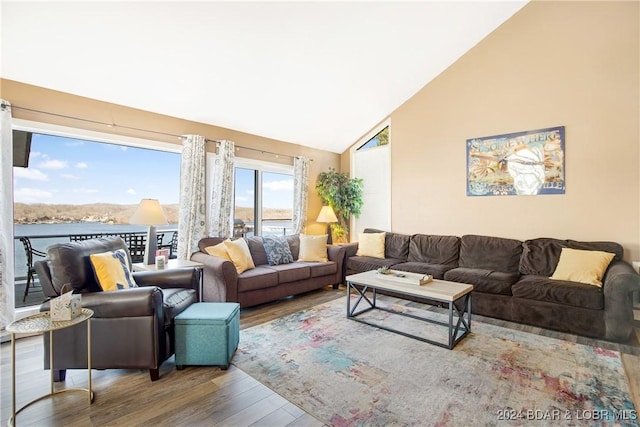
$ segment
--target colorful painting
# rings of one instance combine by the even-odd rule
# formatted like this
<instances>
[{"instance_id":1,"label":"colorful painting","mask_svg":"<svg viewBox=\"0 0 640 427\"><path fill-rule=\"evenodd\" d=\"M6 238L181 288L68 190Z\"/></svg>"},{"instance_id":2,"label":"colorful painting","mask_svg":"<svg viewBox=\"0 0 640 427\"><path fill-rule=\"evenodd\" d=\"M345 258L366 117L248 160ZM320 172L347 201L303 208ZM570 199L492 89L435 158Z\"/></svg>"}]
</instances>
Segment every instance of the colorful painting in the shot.
<instances>
[{"instance_id":1,"label":"colorful painting","mask_svg":"<svg viewBox=\"0 0 640 427\"><path fill-rule=\"evenodd\" d=\"M565 194L564 156L565 142L564 126L472 139L467 140L467 196L515 195Z\"/></svg>"}]
</instances>

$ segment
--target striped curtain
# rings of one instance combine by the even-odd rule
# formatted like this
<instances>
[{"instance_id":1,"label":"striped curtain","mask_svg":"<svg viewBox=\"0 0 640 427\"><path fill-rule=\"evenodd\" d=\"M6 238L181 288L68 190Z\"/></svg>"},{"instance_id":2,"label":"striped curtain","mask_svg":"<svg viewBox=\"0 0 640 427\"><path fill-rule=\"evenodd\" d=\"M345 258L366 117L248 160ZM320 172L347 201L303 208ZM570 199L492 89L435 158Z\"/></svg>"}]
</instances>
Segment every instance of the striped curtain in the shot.
<instances>
[{"instance_id":1,"label":"striped curtain","mask_svg":"<svg viewBox=\"0 0 640 427\"><path fill-rule=\"evenodd\" d=\"M235 146L234 142L226 140L218 141L217 153L214 161L212 186L210 204L210 236L220 237L231 238L233 229L232 220L234 194L234 172Z\"/></svg>"},{"instance_id":2,"label":"striped curtain","mask_svg":"<svg viewBox=\"0 0 640 427\"><path fill-rule=\"evenodd\" d=\"M206 234L205 171L205 137L197 135L185 135L183 141L183 148L181 158L180 187L180 194L177 255L178 259L188 260L193 252L198 251L198 242Z\"/></svg>"},{"instance_id":3,"label":"striped curtain","mask_svg":"<svg viewBox=\"0 0 640 427\"><path fill-rule=\"evenodd\" d=\"M303 232L306 222L307 211L308 187L309 159L302 157L294 157L294 193L293 216L293 234L299 234Z\"/></svg>"},{"instance_id":4,"label":"striped curtain","mask_svg":"<svg viewBox=\"0 0 640 427\"><path fill-rule=\"evenodd\" d=\"M0 229L0 334L14 318L14 301L15 297L14 274L13 214L13 152L11 107L7 101L0 100L2 105L0 113Z\"/></svg>"}]
</instances>

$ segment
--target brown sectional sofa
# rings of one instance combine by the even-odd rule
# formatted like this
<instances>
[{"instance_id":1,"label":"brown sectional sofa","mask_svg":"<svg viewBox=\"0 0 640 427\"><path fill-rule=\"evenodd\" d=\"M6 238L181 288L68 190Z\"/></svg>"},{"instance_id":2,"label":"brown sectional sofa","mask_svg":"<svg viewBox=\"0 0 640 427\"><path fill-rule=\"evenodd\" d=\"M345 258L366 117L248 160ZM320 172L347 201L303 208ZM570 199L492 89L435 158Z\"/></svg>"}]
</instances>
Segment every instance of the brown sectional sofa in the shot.
<instances>
[{"instance_id":1,"label":"brown sectional sofa","mask_svg":"<svg viewBox=\"0 0 640 427\"><path fill-rule=\"evenodd\" d=\"M203 301L221 301L238 302L243 307L248 307L321 288L330 285L337 287L342 280L345 249L339 246L327 246L328 262L296 262L272 266L268 264L267 256L260 236L244 238L247 242L253 261L256 267L238 274L232 262L208 254L204 248L221 243L225 239L216 237L202 238L199 243L200 251L192 254L191 260L204 264ZM300 244L299 235L286 236L294 260L298 259Z\"/></svg>"},{"instance_id":2,"label":"brown sectional sofa","mask_svg":"<svg viewBox=\"0 0 640 427\"><path fill-rule=\"evenodd\" d=\"M473 313L576 334L621 342L628 341L633 329L633 292L640 291L640 277L623 258L623 246L613 242L584 242L546 238L538 238L524 241L479 235L443 236L418 234L410 235L387 233L385 237L385 259L357 256L357 242L346 245L345 275L348 275L385 266L398 270L430 274L435 278L474 285L472 309ZM575 249L604 251L616 254L603 277L603 287L574 282L549 279L558 263L563 247ZM380 232L368 228L365 232Z\"/></svg>"}]
</instances>

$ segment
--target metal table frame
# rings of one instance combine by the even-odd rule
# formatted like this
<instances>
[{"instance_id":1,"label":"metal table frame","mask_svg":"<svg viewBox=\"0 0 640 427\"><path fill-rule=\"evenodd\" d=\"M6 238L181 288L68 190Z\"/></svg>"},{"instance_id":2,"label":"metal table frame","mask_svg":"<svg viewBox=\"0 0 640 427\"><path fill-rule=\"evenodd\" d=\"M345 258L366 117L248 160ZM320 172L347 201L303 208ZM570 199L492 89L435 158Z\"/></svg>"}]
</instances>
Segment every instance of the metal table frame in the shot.
<instances>
[{"instance_id":1,"label":"metal table frame","mask_svg":"<svg viewBox=\"0 0 640 427\"><path fill-rule=\"evenodd\" d=\"M91 404L94 399L94 394L92 390L91 361L91 318L94 313L91 309L83 308L80 316L68 321L50 321L50 311L41 312L15 321L6 326L11 335L12 375L12 414L7 423L8 426L14 426L16 422L16 415L34 403L61 393L72 392L86 392L88 396L88 403ZM50 383L50 392L25 404L16 411L16 384L15 335L23 333L49 333L50 342L49 353ZM56 391L54 385L53 334L55 330L62 329L76 325L86 321L87 329L87 358L88 388L67 388Z\"/></svg>"},{"instance_id":2,"label":"metal table frame","mask_svg":"<svg viewBox=\"0 0 640 427\"><path fill-rule=\"evenodd\" d=\"M379 307L376 302L377 296L377 285L355 283L351 281L347 281L347 318L358 322L379 328L384 330L445 348L451 349L470 333L471 329L471 292L466 293L457 299L449 301L435 297L418 297L425 299L446 303L448 304L448 322L443 322L433 319L426 318L407 313L397 312L384 307ZM448 327L448 343L441 342L432 340L385 326L378 323L373 323L358 317L360 315L374 309L376 309L423 321ZM356 291L356 295L359 295L355 303L351 306L351 299L352 289ZM356 311L359 305L363 301L368 302L368 307L364 308L357 312ZM462 301L462 309L459 309L456 303ZM371 290L371 300L366 294L368 290ZM454 326L454 311L456 315L457 319ZM392 292L399 293L395 288Z\"/></svg>"}]
</instances>

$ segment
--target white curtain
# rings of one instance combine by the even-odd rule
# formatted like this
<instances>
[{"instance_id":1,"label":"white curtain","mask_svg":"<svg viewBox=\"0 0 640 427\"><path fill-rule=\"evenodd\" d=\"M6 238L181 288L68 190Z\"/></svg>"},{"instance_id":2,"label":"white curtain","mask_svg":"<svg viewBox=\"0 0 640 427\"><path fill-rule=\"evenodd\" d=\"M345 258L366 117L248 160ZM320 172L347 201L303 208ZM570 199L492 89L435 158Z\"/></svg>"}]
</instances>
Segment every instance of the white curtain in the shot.
<instances>
[{"instance_id":1,"label":"white curtain","mask_svg":"<svg viewBox=\"0 0 640 427\"><path fill-rule=\"evenodd\" d=\"M180 198L177 255L178 259L189 259L192 253L198 250L198 242L206 234L205 169L205 137L197 135L184 135L183 148L181 158L180 189Z\"/></svg>"},{"instance_id":2,"label":"white curtain","mask_svg":"<svg viewBox=\"0 0 640 427\"><path fill-rule=\"evenodd\" d=\"M15 298L14 275L14 253L13 230L13 151L11 106L7 101L0 100L2 105L0 113L0 229L0 331L4 331L5 327L14 319L14 302Z\"/></svg>"},{"instance_id":3,"label":"white curtain","mask_svg":"<svg viewBox=\"0 0 640 427\"><path fill-rule=\"evenodd\" d=\"M218 237L231 237L233 228L231 218L233 211L234 189L234 170L235 144L231 141L223 140L218 142L217 153L214 160L213 175L210 204L210 235Z\"/></svg>"},{"instance_id":4,"label":"white curtain","mask_svg":"<svg viewBox=\"0 0 640 427\"><path fill-rule=\"evenodd\" d=\"M293 233L298 234L303 232L305 227L307 211L308 189L309 158L301 157L294 157L294 193L293 216Z\"/></svg>"}]
</instances>

